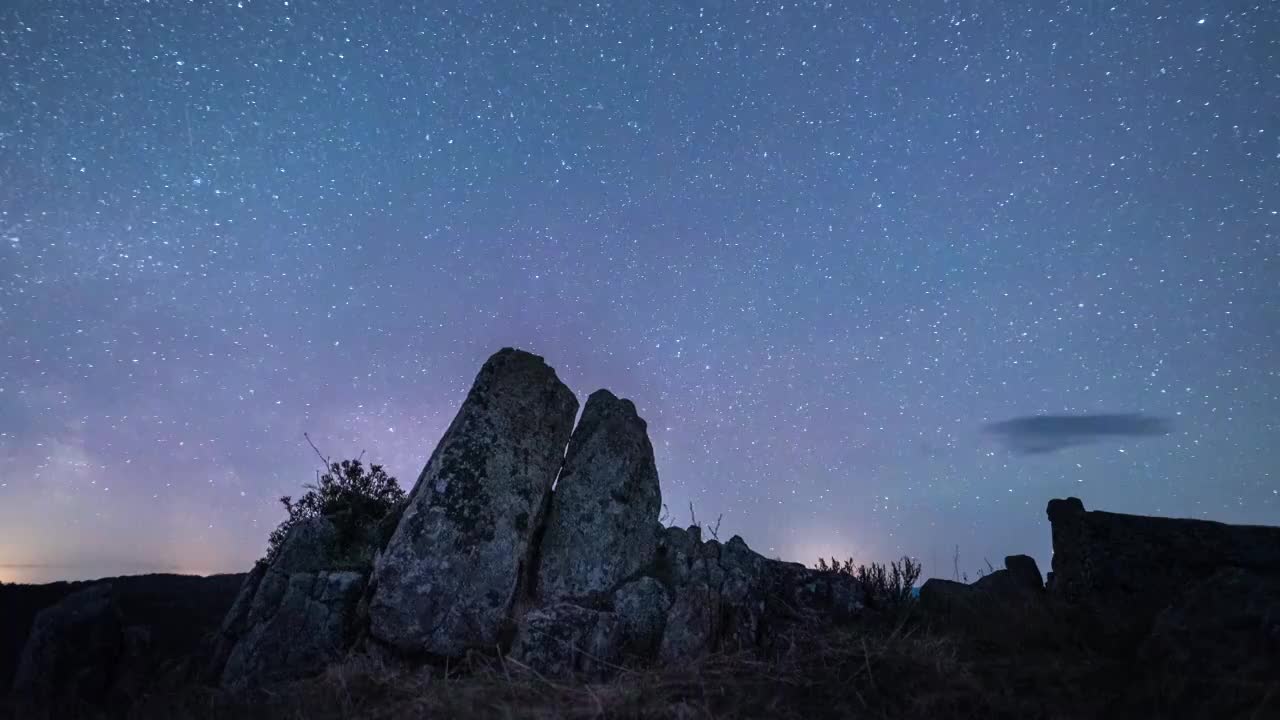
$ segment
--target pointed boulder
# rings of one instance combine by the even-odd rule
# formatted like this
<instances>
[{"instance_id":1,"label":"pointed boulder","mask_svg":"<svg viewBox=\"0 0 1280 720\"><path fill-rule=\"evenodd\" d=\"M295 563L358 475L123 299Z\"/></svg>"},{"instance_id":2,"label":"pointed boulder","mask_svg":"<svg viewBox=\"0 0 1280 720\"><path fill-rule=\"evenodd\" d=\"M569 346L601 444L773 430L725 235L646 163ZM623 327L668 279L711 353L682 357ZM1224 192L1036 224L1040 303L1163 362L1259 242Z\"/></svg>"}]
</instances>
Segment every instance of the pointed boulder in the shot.
<instances>
[{"instance_id":1,"label":"pointed boulder","mask_svg":"<svg viewBox=\"0 0 1280 720\"><path fill-rule=\"evenodd\" d=\"M527 564L532 537L541 524L551 487L560 468L578 406L576 398L539 356L507 348L493 355L481 369L465 401L419 477L397 529L375 565L369 609L371 635L404 651L456 656L471 648L491 648L498 640Z\"/></svg>"},{"instance_id":2,"label":"pointed boulder","mask_svg":"<svg viewBox=\"0 0 1280 720\"><path fill-rule=\"evenodd\" d=\"M591 394L571 439L564 466L551 501L551 509L541 549L542 559L538 590L543 598L581 597L611 591L651 561L657 545L657 520L661 507L659 480L645 421L638 416L632 401L618 398L605 389Z\"/></svg>"}]
</instances>

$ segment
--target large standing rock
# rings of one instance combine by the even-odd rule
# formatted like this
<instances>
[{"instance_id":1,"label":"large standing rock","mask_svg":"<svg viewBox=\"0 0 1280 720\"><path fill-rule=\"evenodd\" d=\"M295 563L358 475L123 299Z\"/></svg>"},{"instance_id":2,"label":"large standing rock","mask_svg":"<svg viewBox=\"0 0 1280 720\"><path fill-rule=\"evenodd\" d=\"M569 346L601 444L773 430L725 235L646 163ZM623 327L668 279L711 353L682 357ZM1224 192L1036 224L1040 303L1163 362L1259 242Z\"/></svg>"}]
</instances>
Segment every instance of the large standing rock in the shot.
<instances>
[{"instance_id":1,"label":"large standing rock","mask_svg":"<svg viewBox=\"0 0 1280 720\"><path fill-rule=\"evenodd\" d=\"M529 559L531 540L543 521L549 493L562 461L579 403L541 357L507 348L493 355L480 371L464 403L418 479L396 531L375 565L369 609L372 636L404 651L456 655L475 647L492 648L498 639Z\"/></svg>"},{"instance_id":2,"label":"large standing rock","mask_svg":"<svg viewBox=\"0 0 1280 720\"><path fill-rule=\"evenodd\" d=\"M610 591L651 561L656 545L657 520L661 507L659 480L645 421L638 417L632 401L617 398L607 390L599 390L590 396L571 439L562 472L552 497L551 508L542 545L539 593L543 598L581 597Z\"/></svg>"},{"instance_id":3,"label":"large standing rock","mask_svg":"<svg viewBox=\"0 0 1280 720\"><path fill-rule=\"evenodd\" d=\"M1086 510L1078 498L1050 500L1047 512L1052 527L1053 553L1052 593L1110 619L1114 627L1126 634L1143 634L1157 614L1188 590L1223 567L1242 568L1261 575L1280 577L1280 527L1229 525L1211 521L1140 516Z\"/></svg>"}]
</instances>

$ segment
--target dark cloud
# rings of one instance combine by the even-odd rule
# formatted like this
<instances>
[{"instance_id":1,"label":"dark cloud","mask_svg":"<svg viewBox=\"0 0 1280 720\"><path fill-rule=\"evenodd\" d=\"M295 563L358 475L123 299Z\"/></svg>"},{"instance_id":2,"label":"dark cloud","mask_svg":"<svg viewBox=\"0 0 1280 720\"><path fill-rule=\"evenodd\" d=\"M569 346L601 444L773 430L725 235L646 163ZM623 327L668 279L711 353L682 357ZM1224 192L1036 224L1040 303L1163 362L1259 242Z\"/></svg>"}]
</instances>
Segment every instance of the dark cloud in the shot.
<instances>
[{"instance_id":1,"label":"dark cloud","mask_svg":"<svg viewBox=\"0 0 1280 720\"><path fill-rule=\"evenodd\" d=\"M1023 417L985 425L984 431L999 436L1010 450L1020 454L1037 454L1053 452L1068 447L1096 442L1111 437L1141 437L1166 435L1172 430L1168 419L1137 413L1116 413L1111 414L1059 415L1043 415Z\"/></svg>"}]
</instances>

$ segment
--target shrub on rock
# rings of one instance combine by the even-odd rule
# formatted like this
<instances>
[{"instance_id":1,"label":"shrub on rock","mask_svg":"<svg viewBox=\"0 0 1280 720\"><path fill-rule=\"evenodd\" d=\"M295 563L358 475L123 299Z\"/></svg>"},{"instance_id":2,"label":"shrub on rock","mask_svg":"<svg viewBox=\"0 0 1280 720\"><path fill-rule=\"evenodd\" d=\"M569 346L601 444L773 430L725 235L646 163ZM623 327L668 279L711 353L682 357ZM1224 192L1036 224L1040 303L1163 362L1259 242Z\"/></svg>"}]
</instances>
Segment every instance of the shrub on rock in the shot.
<instances>
[{"instance_id":1,"label":"shrub on rock","mask_svg":"<svg viewBox=\"0 0 1280 720\"><path fill-rule=\"evenodd\" d=\"M379 530L388 524L393 531L406 497L395 477L388 475L381 465L371 464L366 470L360 458L330 463L315 485L303 485L307 492L295 502L290 495L279 498L289 516L270 534L267 555L258 563L270 564L277 556L293 528L302 522L317 518L327 518L336 532L332 567L367 567L371 562L373 553L389 533Z\"/></svg>"}]
</instances>

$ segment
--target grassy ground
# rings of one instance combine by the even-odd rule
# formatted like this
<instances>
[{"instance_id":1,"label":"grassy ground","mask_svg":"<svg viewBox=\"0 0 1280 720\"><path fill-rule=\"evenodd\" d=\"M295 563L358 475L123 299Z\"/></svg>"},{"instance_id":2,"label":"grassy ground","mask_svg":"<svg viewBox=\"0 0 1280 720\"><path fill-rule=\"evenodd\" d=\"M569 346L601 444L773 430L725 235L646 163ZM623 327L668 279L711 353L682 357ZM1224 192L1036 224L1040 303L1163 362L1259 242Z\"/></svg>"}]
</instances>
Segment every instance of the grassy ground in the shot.
<instances>
[{"instance_id":1,"label":"grassy ground","mask_svg":"<svg viewBox=\"0 0 1280 720\"><path fill-rule=\"evenodd\" d=\"M772 658L764 660L743 655L714 655L688 665L622 671L608 683L548 679L513 661L478 657L446 670L400 668L360 655L318 677L239 695L201 686L145 699L123 717L141 718L304 718L321 720L355 718L780 718L892 718L941 720L951 718L1078 720L1090 718L1280 718L1280 677L1274 687L1198 686L1205 694L1199 704L1169 702L1191 678L1149 677L1129 656L1091 644L1088 622L1044 608L999 608L986 618L960 622L925 618L914 608L868 619L852 627L804 627L792 634ZM75 717L73 708L35 713L20 707L15 718Z\"/></svg>"}]
</instances>

